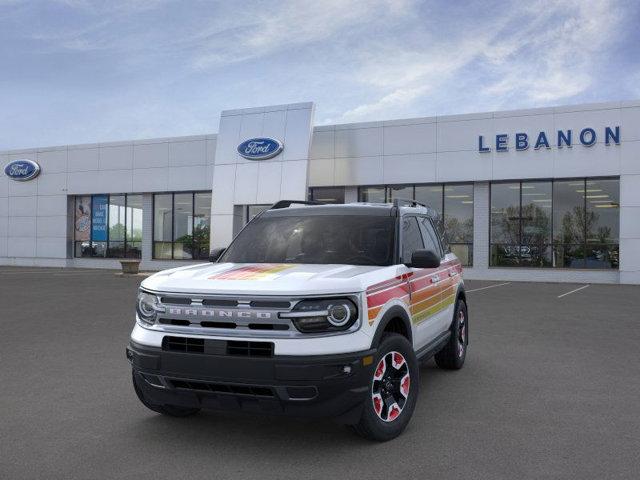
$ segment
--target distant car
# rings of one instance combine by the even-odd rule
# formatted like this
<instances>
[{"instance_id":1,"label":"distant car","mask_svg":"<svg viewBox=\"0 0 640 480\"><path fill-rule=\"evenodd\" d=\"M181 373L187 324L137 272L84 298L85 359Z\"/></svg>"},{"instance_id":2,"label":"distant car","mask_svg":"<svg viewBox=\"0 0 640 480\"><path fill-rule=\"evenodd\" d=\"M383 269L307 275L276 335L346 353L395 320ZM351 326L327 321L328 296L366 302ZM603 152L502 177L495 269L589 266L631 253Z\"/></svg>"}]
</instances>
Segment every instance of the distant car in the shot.
<instances>
[{"instance_id":1,"label":"distant car","mask_svg":"<svg viewBox=\"0 0 640 480\"><path fill-rule=\"evenodd\" d=\"M468 341L468 315L460 261L446 249L433 223L434 211L413 201L397 201L393 204L310 205L306 202L281 201L249 222L227 249L213 250L211 263L187 266L157 273L143 281L138 295L136 321L126 353L132 365L134 388L142 403L153 411L172 416L188 416L202 409L237 409L295 416L335 417L366 438L381 441L392 439L405 429L416 405L419 388L419 361L434 356L438 367L457 370L464 365Z\"/></svg>"}]
</instances>

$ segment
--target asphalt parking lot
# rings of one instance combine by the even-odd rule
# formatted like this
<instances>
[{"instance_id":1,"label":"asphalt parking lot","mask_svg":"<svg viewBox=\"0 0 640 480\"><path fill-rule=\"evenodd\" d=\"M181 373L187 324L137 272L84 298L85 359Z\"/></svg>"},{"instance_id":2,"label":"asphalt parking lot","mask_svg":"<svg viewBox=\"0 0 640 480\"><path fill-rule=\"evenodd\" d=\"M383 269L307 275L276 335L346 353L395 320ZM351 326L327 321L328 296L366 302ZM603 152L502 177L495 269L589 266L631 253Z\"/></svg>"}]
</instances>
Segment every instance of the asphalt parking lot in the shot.
<instances>
[{"instance_id":1,"label":"asphalt parking lot","mask_svg":"<svg viewBox=\"0 0 640 480\"><path fill-rule=\"evenodd\" d=\"M564 296L584 285L487 282L467 281L470 316L470 346L465 368L455 373L440 371L431 360L422 367L420 399L412 421L403 435L390 443L378 444L362 440L343 427L324 421L306 421L241 414L204 413L187 419L166 418L149 411L140 404L132 388L124 350L131 327L136 289L143 277L120 277L109 271L69 270L0 267L0 478L94 479L115 478L157 479L166 478L338 478L591 479L637 479L640 471L640 286L591 285Z\"/></svg>"}]
</instances>

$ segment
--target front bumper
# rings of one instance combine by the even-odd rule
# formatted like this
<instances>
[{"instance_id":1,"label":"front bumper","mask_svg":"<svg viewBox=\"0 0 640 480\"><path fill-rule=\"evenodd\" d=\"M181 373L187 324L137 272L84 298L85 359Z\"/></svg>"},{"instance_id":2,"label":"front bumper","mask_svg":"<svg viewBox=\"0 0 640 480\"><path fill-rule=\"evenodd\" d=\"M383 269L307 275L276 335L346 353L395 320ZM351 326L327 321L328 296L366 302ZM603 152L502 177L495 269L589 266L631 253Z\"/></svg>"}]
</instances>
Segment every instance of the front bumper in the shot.
<instances>
[{"instance_id":1,"label":"front bumper","mask_svg":"<svg viewBox=\"0 0 640 480\"><path fill-rule=\"evenodd\" d=\"M132 365L136 380L146 398L152 403L221 410L239 410L305 417L333 417L344 423L356 423L360 417L363 402L367 398L374 367L373 360L363 363L363 358L375 356L375 349L347 354L303 356L276 355L269 357L242 357L225 354L193 353L167 351L160 347L143 346L132 341L127 348L127 357Z\"/></svg>"}]
</instances>

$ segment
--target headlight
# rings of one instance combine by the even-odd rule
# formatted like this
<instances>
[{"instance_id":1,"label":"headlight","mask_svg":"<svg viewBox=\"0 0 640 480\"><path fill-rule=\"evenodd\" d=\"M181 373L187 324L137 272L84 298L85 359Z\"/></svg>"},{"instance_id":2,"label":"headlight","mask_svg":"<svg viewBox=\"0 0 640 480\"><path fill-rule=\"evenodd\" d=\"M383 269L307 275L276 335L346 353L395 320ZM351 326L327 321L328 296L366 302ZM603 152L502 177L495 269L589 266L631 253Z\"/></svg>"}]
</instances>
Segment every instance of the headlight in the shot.
<instances>
[{"instance_id":1,"label":"headlight","mask_svg":"<svg viewBox=\"0 0 640 480\"><path fill-rule=\"evenodd\" d=\"M143 322L150 325L156 322L157 312L162 310L157 296L140 290L138 294L136 308L139 319Z\"/></svg>"},{"instance_id":2,"label":"headlight","mask_svg":"<svg viewBox=\"0 0 640 480\"><path fill-rule=\"evenodd\" d=\"M303 300L297 304L291 312L281 313L279 317L291 319L296 328L301 332L306 333L315 333L347 330L354 325L358 317L357 307L351 300L344 298L337 298L335 299Z\"/></svg>"}]
</instances>

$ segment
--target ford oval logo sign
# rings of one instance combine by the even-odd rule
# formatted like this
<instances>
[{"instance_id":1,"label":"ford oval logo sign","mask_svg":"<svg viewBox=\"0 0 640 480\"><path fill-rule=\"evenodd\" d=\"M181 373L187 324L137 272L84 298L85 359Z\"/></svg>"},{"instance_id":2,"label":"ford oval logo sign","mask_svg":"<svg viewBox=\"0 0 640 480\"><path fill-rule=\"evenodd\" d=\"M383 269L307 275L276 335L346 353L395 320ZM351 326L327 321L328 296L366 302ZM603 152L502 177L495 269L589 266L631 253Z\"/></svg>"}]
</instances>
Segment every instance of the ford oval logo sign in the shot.
<instances>
[{"instance_id":1,"label":"ford oval logo sign","mask_svg":"<svg viewBox=\"0 0 640 480\"><path fill-rule=\"evenodd\" d=\"M4 171L7 176L13 180L20 181L27 181L37 177L41 170L39 164L31 160L25 159L13 161L6 165Z\"/></svg>"},{"instance_id":2,"label":"ford oval logo sign","mask_svg":"<svg viewBox=\"0 0 640 480\"><path fill-rule=\"evenodd\" d=\"M283 144L278 140L270 138L252 138L241 143L237 148L238 153L243 157L250 160L264 160L277 156L283 149Z\"/></svg>"}]
</instances>

